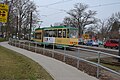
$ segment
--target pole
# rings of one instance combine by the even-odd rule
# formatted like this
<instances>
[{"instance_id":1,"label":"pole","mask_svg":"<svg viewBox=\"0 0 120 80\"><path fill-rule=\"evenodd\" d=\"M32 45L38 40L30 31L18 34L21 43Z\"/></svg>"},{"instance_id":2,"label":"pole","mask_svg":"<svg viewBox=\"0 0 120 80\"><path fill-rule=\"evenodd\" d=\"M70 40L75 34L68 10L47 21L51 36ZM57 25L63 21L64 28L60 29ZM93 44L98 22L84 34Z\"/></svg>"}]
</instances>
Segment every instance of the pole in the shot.
<instances>
[{"instance_id":1,"label":"pole","mask_svg":"<svg viewBox=\"0 0 120 80\"><path fill-rule=\"evenodd\" d=\"M98 52L98 60L97 71L97 78L99 78L100 70L99 66L100 64L100 52Z\"/></svg>"},{"instance_id":2,"label":"pole","mask_svg":"<svg viewBox=\"0 0 120 80\"><path fill-rule=\"evenodd\" d=\"M120 27L119 30L119 51L118 56L120 56ZM120 58L118 58L118 62L120 62Z\"/></svg>"},{"instance_id":3,"label":"pole","mask_svg":"<svg viewBox=\"0 0 120 80\"><path fill-rule=\"evenodd\" d=\"M54 54L55 44L53 42L53 49L52 56L54 59Z\"/></svg>"},{"instance_id":4,"label":"pole","mask_svg":"<svg viewBox=\"0 0 120 80\"><path fill-rule=\"evenodd\" d=\"M31 40L31 35L32 23L32 12L31 10L30 17L30 27L29 36L29 40Z\"/></svg>"},{"instance_id":5,"label":"pole","mask_svg":"<svg viewBox=\"0 0 120 80\"><path fill-rule=\"evenodd\" d=\"M8 39L9 35L8 31L9 33L9 23L10 11L11 6L9 6L8 14L6 26L6 37L5 35L6 41ZM8 5L8 0L6 0L5 3L6 4Z\"/></svg>"},{"instance_id":6,"label":"pole","mask_svg":"<svg viewBox=\"0 0 120 80\"><path fill-rule=\"evenodd\" d=\"M37 53L37 41L35 44L35 53Z\"/></svg>"},{"instance_id":7,"label":"pole","mask_svg":"<svg viewBox=\"0 0 120 80\"><path fill-rule=\"evenodd\" d=\"M79 68L79 60L78 58L77 64L77 68ZM78 55L79 55L80 51L78 47ZM79 57L79 56L78 56L78 57Z\"/></svg>"},{"instance_id":8,"label":"pole","mask_svg":"<svg viewBox=\"0 0 120 80\"><path fill-rule=\"evenodd\" d=\"M64 46L64 56L63 60L65 63L66 54L65 56L66 50L66 46Z\"/></svg>"},{"instance_id":9,"label":"pole","mask_svg":"<svg viewBox=\"0 0 120 80\"><path fill-rule=\"evenodd\" d=\"M6 0L5 0L5 4L9 5L8 15L7 19L6 28L6 39L8 40L9 39L11 35L9 35L13 33L12 32L10 24L10 18L9 20L10 16L10 12L12 14L11 10L12 8L13 0L10 1ZM9 2L10 2L10 3L9 4Z\"/></svg>"},{"instance_id":10,"label":"pole","mask_svg":"<svg viewBox=\"0 0 120 80\"><path fill-rule=\"evenodd\" d=\"M119 36L119 51L118 56L120 56L120 33ZM118 62L120 62L120 58L118 58Z\"/></svg>"}]
</instances>

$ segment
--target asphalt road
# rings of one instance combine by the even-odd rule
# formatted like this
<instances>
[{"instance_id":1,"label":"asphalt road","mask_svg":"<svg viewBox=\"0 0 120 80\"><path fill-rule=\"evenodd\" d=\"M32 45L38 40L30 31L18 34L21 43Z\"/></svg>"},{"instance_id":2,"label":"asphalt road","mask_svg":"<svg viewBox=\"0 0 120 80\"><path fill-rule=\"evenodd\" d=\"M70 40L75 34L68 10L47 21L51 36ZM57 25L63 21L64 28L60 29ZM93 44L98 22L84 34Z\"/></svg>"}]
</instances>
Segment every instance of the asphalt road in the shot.
<instances>
[{"instance_id":1,"label":"asphalt road","mask_svg":"<svg viewBox=\"0 0 120 80\"><path fill-rule=\"evenodd\" d=\"M64 50L59 48L60 49L57 48L53 50L55 50L56 51L67 54L77 57L87 59L91 59L98 58L98 53L92 52L88 51L90 52L87 51L79 50L80 51L73 49L69 50L65 50L64 52ZM106 57L106 55L102 55L101 53L101 57ZM48 48L47 47L47 49L48 49Z\"/></svg>"},{"instance_id":2,"label":"asphalt road","mask_svg":"<svg viewBox=\"0 0 120 80\"><path fill-rule=\"evenodd\" d=\"M71 55L73 56L82 58L87 59L91 59L98 58L98 53L91 52L89 51L85 51L79 50L79 53L78 50L73 49L71 50L66 50L64 53L64 50L60 48L58 49L58 48L53 50L60 52ZM106 48L98 47L94 47L93 45L93 48L103 49L101 50L105 49L106 51ZM92 46L79 45L80 46L84 47L85 48L90 47ZM104 57L108 57L106 55L102 55L102 54L99 56ZM45 47L45 48L50 49L49 47ZM107 49L110 51L111 51L111 49ZM23 42L24 42L24 41L23 40ZM112 49L112 51L113 51L113 50ZM116 50L115 49L115 51L116 51Z\"/></svg>"}]
</instances>

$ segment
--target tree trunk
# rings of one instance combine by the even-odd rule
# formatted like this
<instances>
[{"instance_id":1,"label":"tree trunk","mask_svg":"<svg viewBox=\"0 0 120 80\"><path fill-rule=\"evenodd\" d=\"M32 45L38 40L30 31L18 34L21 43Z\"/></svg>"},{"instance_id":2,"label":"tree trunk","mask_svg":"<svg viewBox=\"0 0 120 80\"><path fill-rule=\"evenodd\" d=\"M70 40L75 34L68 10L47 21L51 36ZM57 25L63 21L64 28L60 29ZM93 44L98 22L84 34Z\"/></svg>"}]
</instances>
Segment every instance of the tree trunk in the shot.
<instances>
[{"instance_id":1,"label":"tree trunk","mask_svg":"<svg viewBox=\"0 0 120 80\"><path fill-rule=\"evenodd\" d=\"M18 16L16 16L16 33L15 31L16 37L15 36L16 40L18 36Z\"/></svg>"},{"instance_id":2,"label":"tree trunk","mask_svg":"<svg viewBox=\"0 0 120 80\"><path fill-rule=\"evenodd\" d=\"M29 40L31 40L31 36L32 24L32 11L30 14L30 25L29 36Z\"/></svg>"},{"instance_id":3,"label":"tree trunk","mask_svg":"<svg viewBox=\"0 0 120 80\"><path fill-rule=\"evenodd\" d=\"M79 38L81 38L83 33L82 29L81 25L82 26L79 22L78 29L78 34Z\"/></svg>"},{"instance_id":4,"label":"tree trunk","mask_svg":"<svg viewBox=\"0 0 120 80\"><path fill-rule=\"evenodd\" d=\"M18 37L20 41L21 38L21 16L19 19L19 26Z\"/></svg>"}]
</instances>

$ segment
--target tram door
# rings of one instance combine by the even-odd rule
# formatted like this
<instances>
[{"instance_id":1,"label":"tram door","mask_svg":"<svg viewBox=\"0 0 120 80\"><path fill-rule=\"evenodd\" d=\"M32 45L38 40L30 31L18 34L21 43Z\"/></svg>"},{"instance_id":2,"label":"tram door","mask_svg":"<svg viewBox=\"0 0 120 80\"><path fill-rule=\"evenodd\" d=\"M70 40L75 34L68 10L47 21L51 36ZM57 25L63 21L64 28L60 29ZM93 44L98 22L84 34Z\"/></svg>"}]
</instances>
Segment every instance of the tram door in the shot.
<instances>
[{"instance_id":1,"label":"tram door","mask_svg":"<svg viewBox=\"0 0 120 80\"><path fill-rule=\"evenodd\" d=\"M43 31L41 30L36 32L35 33L35 38L37 41L42 42L43 40Z\"/></svg>"}]
</instances>

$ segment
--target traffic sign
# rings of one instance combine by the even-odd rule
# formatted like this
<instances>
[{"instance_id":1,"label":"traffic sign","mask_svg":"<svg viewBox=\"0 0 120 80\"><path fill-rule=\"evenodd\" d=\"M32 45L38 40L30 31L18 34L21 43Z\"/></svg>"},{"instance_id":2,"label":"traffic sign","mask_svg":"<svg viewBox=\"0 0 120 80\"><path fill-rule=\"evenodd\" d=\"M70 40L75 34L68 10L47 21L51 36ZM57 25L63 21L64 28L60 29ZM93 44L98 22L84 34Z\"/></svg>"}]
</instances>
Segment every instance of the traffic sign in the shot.
<instances>
[{"instance_id":1,"label":"traffic sign","mask_svg":"<svg viewBox=\"0 0 120 80\"><path fill-rule=\"evenodd\" d=\"M4 4L0 4L0 22L6 23L7 21L8 13L8 9L9 9L8 5Z\"/></svg>"},{"instance_id":2,"label":"traffic sign","mask_svg":"<svg viewBox=\"0 0 120 80\"><path fill-rule=\"evenodd\" d=\"M83 38L85 39L89 39L89 34L83 34Z\"/></svg>"}]
</instances>

